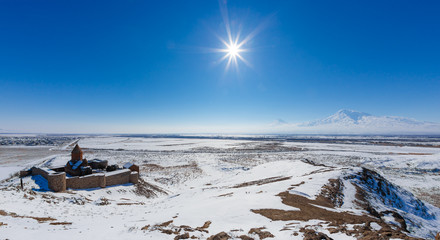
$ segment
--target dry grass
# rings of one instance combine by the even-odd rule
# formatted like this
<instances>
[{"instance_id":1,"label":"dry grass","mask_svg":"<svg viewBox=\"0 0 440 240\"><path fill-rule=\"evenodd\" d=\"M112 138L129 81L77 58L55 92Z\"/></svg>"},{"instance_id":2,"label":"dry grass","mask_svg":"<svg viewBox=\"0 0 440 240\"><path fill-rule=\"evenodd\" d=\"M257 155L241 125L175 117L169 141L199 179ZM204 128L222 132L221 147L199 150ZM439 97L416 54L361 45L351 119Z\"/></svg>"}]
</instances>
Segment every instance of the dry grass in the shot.
<instances>
[{"instance_id":1,"label":"dry grass","mask_svg":"<svg viewBox=\"0 0 440 240\"><path fill-rule=\"evenodd\" d=\"M139 178L139 180L137 184L135 185L136 189L133 191L138 195L145 196L146 198L150 198L157 197L158 194L163 194L167 195L168 193L163 189L155 185L151 184L147 182L141 178Z\"/></svg>"},{"instance_id":2,"label":"dry grass","mask_svg":"<svg viewBox=\"0 0 440 240\"><path fill-rule=\"evenodd\" d=\"M141 166L141 172L145 172L147 176L154 178L155 181L161 184L168 185L172 185L179 184L188 180L196 178L202 175L203 171L199 168L197 163L194 161L190 162L190 163L182 165L170 166L165 167L157 164L145 164Z\"/></svg>"}]
</instances>

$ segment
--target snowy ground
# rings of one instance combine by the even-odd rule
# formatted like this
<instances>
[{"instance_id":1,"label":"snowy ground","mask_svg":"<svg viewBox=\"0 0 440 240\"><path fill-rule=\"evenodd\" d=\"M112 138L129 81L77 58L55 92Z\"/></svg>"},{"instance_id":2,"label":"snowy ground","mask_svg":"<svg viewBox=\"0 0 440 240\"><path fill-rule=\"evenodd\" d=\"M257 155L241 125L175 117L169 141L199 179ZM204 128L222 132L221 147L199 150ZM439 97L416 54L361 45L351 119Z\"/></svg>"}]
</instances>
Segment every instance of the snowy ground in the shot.
<instances>
[{"instance_id":1,"label":"snowy ground","mask_svg":"<svg viewBox=\"0 0 440 240\"><path fill-rule=\"evenodd\" d=\"M389 225L396 233L402 227L397 218L386 211L394 211L405 219L412 237L433 238L440 225L440 172L440 148L432 147L389 146L356 144L343 144L213 139L107 137L84 137L77 143L84 149L84 157L90 160L95 158L109 160L110 164L137 163L141 168L141 184L75 191L70 190L65 193L47 192L44 179L37 177L23 179L24 191L19 188L19 180L16 176L0 183L0 239L173 239L186 234L202 240L223 231L234 240L246 236L255 239L304 239L310 229L336 239L356 239L356 229L366 228L369 232L382 231ZM53 166L64 165L69 159L73 141L54 147L0 147L0 178L5 179L19 169L36 165ZM362 183L360 167L366 167L376 171L395 185L382 183L394 194L384 196L369 195L369 203L385 214L373 219L359 203L356 193L364 188L377 186L375 179ZM341 179L341 202L332 207L325 201L318 200L323 196L323 186L329 185L329 179ZM296 219L296 214L304 208L319 212L323 217L311 215L308 219ZM345 230L332 226L345 213L355 220L343 224ZM303 203L296 205L288 202L291 197ZM426 202L420 204L412 194ZM394 203L403 201L402 205L394 206L388 200Z\"/></svg>"}]
</instances>

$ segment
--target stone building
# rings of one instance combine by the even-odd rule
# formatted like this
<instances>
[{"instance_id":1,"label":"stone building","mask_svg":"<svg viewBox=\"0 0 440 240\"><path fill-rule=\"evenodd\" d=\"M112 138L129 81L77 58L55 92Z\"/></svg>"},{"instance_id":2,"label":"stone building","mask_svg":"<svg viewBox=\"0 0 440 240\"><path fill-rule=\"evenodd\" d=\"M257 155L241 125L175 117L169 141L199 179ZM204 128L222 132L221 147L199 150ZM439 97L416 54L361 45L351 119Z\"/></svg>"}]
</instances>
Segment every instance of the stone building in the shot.
<instances>
[{"instance_id":1,"label":"stone building","mask_svg":"<svg viewBox=\"0 0 440 240\"><path fill-rule=\"evenodd\" d=\"M83 189L104 188L108 186L119 185L129 183L137 184L139 177L139 168L137 165L130 163L126 163L123 169L116 165L112 165L113 169L106 168L107 164L107 160L92 160L91 163L95 163L95 167L92 171L92 166L89 166L88 161L83 156L83 152L77 144L71 152L71 160L69 160L65 166L61 166L50 168L34 167L27 171L22 171L20 174L21 178L27 175L40 175L47 180L49 189L56 192L62 192L69 188L72 189Z\"/></svg>"},{"instance_id":2,"label":"stone building","mask_svg":"<svg viewBox=\"0 0 440 240\"><path fill-rule=\"evenodd\" d=\"M72 176L80 176L87 175L92 173L92 169L88 166L88 163L86 159L83 159L83 152L77 143L71 153L71 160L67 162L66 166L65 167L65 172Z\"/></svg>"}]
</instances>

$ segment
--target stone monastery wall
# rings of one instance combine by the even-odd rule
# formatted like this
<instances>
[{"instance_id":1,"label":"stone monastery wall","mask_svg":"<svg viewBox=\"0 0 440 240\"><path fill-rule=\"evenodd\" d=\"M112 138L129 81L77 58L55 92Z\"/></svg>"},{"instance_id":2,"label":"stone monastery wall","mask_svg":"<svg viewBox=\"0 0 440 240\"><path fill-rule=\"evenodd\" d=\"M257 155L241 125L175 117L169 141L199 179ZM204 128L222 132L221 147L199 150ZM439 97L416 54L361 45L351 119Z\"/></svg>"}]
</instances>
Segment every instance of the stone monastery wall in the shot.
<instances>
[{"instance_id":1,"label":"stone monastery wall","mask_svg":"<svg viewBox=\"0 0 440 240\"><path fill-rule=\"evenodd\" d=\"M45 168L35 168L35 167L31 169L33 175L41 175L48 181L48 185L50 189L56 192L64 191L68 188L75 189L100 188L99 187L103 188L107 186L124 184L129 183L135 184L138 182L139 172L133 172L128 169L121 169L110 172L104 173L97 173L89 175L84 176L70 177L66 177L66 172L60 172L58 173L52 170Z\"/></svg>"}]
</instances>

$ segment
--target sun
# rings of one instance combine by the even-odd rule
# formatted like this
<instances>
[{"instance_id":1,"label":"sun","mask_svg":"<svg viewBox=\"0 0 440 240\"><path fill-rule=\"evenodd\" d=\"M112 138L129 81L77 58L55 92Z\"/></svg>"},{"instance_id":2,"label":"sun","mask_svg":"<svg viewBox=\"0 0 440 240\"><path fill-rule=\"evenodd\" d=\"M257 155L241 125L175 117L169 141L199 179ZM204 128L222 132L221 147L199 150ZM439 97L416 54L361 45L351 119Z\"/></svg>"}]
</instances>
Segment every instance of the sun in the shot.
<instances>
[{"instance_id":1,"label":"sun","mask_svg":"<svg viewBox=\"0 0 440 240\"><path fill-rule=\"evenodd\" d=\"M237 56L241 50L237 44L235 43L231 43L233 44L226 45L228 51L228 55L230 55L232 57L237 57Z\"/></svg>"},{"instance_id":2,"label":"sun","mask_svg":"<svg viewBox=\"0 0 440 240\"><path fill-rule=\"evenodd\" d=\"M234 65L237 70L238 68L238 59L239 59L247 65L250 66L250 64L245 60L241 54L242 52L246 52L247 50L242 48L243 44L247 43L244 41L239 41L238 35L234 40L230 34L229 37L229 41L224 40L220 39L223 44L224 44L224 48L223 49L219 49L219 51L225 53L225 55L219 60L222 61L227 60L225 71L229 69L231 65Z\"/></svg>"},{"instance_id":3,"label":"sun","mask_svg":"<svg viewBox=\"0 0 440 240\"><path fill-rule=\"evenodd\" d=\"M245 62L244 58L240 55L240 53L245 51L245 50L241 48L242 44L243 43L238 43L238 37L237 37L234 42L230 37L229 43L225 41L223 41L225 48L221 50L226 53L222 59L223 60L227 59L226 70L229 69L230 65L233 64L237 69L238 65L238 58Z\"/></svg>"},{"instance_id":4,"label":"sun","mask_svg":"<svg viewBox=\"0 0 440 240\"><path fill-rule=\"evenodd\" d=\"M226 31L226 36L221 37L220 35L215 34L220 41L224 45L220 48L212 48L213 52L219 52L224 54L216 63L226 62L225 71L230 70L231 64L235 69L237 72L239 63L243 63L250 68L254 67L244 58L245 53L253 51L252 50L249 45L251 40L261 31L265 24L265 22L261 23L254 29L247 29L252 30L243 35L241 34L243 29L241 24L235 24L231 25L227 8L226 1L219 1L221 14L223 19L223 23Z\"/></svg>"}]
</instances>

